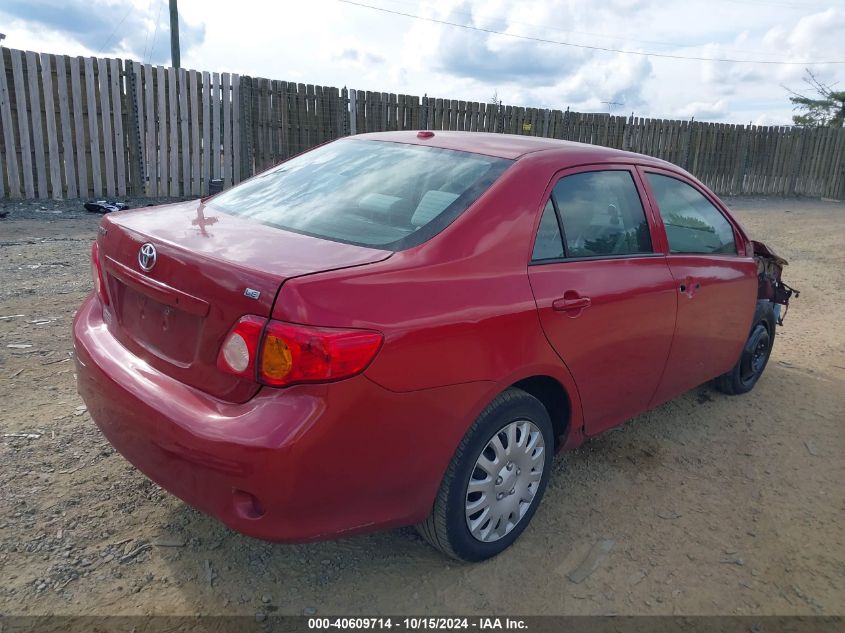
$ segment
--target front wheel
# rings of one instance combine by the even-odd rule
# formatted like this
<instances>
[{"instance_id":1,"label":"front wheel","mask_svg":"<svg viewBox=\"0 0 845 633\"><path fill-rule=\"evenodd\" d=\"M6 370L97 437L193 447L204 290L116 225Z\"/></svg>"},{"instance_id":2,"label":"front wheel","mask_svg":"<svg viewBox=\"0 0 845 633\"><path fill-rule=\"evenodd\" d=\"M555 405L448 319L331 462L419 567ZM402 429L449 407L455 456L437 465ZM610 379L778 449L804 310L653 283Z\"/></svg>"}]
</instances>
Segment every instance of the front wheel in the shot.
<instances>
[{"instance_id":1,"label":"front wheel","mask_svg":"<svg viewBox=\"0 0 845 633\"><path fill-rule=\"evenodd\" d=\"M479 561L495 556L511 545L525 529L541 500L550 475L554 445L553 428L547 411L540 401L524 391L512 388L499 395L479 416L460 443L443 478L431 515L416 528L429 543L451 557L466 561Z\"/></svg>"},{"instance_id":2,"label":"front wheel","mask_svg":"<svg viewBox=\"0 0 845 633\"><path fill-rule=\"evenodd\" d=\"M775 334L773 312L770 316L771 308L767 306L768 312L764 313L761 319L757 320L744 346L738 362L730 371L715 379L714 384L718 390L730 395L744 394L752 390L761 376L768 362L772 350Z\"/></svg>"}]
</instances>

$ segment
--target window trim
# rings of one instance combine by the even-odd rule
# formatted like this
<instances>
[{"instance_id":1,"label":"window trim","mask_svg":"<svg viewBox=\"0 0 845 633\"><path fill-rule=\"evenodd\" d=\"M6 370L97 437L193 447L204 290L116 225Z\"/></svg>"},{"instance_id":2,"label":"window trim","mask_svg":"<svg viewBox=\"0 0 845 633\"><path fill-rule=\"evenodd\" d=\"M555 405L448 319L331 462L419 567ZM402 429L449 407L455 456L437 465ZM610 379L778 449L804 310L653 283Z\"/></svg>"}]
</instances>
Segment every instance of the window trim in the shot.
<instances>
[{"instance_id":1,"label":"window trim","mask_svg":"<svg viewBox=\"0 0 845 633\"><path fill-rule=\"evenodd\" d=\"M706 256L710 257L719 256L734 258L742 258L746 257L743 246L747 243L747 238L736 223L735 219L731 217L716 196L702 185L679 173L666 169L644 165L638 165L638 170L642 176L641 180L662 232L665 245L665 254L672 256ZM653 189L647 177L649 173L674 179L691 187L701 195L714 207L731 228L734 236L735 252L731 253L715 252L673 252L670 247L665 222Z\"/></svg>"},{"instance_id":2,"label":"window trim","mask_svg":"<svg viewBox=\"0 0 845 633\"><path fill-rule=\"evenodd\" d=\"M569 167L556 171L551 178L542 198L542 203L528 256L528 265L532 266L583 261L595 261L617 259L666 256L664 252L658 250L655 238L655 218L652 212L652 207L638 170L639 165L632 163L592 163ZM553 190L563 178L581 173L598 172L601 171L625 171L629 173L642 208L648 229L652 252L623 254L570 257L564 228L558 205L553 195ZM546 204L551 199L554 208L563 245L564 258L557 258L537 260L533 260L533 254L539 230Z\"/></svg>"},{"instance_id":3,"label":"window trim","mask_svg":"<svg viewBox=\"0 0 845 633\"><path fill-rule=\"evenodd\" d=\"M650 253L642 253L624 254L606 255L554 258L539 260L533 260L529 262L529 266L535 266L539 265L589 261L626 259L639 258L650 258L665 257L665 253L659 252L654 252Z\"/></svg>"}]
</instances>

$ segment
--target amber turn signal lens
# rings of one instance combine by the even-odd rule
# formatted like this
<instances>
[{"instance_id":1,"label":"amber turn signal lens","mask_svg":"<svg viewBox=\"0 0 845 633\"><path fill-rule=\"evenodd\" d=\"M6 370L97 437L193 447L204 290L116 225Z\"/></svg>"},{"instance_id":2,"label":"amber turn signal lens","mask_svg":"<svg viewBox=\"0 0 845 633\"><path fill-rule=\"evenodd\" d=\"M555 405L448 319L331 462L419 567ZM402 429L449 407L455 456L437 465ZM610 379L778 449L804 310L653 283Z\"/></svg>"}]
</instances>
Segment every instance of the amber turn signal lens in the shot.
<instances>
[{"instance_id":1,"label":"amber turn signal lens","mask_svg":"<svg viewBox=\"0 0 845 633\"><path fill-rule=\"evenodd\" d=\"M292 368L292 354L290 348L284 340L269 333L265 339L261 363L261 373L267 377L276 380L282 380L289 374Z\"/></svg>"}]
</instances>

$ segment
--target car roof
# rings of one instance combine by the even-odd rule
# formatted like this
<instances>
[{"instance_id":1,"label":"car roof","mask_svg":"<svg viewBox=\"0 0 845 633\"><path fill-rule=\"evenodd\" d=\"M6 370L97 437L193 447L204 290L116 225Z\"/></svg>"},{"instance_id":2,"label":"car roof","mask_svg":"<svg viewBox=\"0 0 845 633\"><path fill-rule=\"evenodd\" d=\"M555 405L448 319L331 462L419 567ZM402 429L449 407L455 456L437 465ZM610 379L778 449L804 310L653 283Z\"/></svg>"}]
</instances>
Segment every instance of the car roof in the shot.
<instances>
[{"instance_id":1,"label":"car roof","mask_svg":"<svg viewBox=\"0 0 845 633\"><path fill-rule=\"evenodd\" d=\"M538 152L559 154L559 158L572 165L576 164L618 162L633 162L677 169L674 165L665 161L644 155L612 148L551 138L494 133L449 131L432 131L432 137L419 138L418 131L379 132L362 134L351 137L357 139L404 143L477 153L500 158L515 160Z\"/></svg>"}]
</instances>

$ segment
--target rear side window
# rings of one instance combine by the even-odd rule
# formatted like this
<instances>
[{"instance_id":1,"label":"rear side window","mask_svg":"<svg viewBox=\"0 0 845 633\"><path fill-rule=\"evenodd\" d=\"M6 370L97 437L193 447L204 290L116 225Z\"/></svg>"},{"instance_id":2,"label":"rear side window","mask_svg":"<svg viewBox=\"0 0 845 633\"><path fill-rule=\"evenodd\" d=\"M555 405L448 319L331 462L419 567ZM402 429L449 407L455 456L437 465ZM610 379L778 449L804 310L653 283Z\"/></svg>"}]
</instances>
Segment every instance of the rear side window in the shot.
<instances>
[{"instance_id":1,"label":"rear side window","mask_svg":"<svg viewBox=\"0 0 845 633\"><path fill-rule=\"evenodd\" d=\"M330 143L296 157L214 197L208 202L213 208L284 229L332 240L364 246L398 250L421 244L447 226L467 208L511 165L512 161L472 153L398 143L349 139Z\"/></svg>"},{"instance_id":2,"label":"rear side window","mask_svg":"<svg viewBox=\"0 0 845 633\"><path fill-rule=\"evenodd\" d=\"M553 195L561 218L567 257L594 257L646 253L652 253L652 244L643 206L631 173L625 170L578 173L562 178L554 188Z\"/></svg>"},{"instance_id":3,"label":"rear side window","mask_svg":"<svg viewBox=\"0 0 845 633\"><path fill-rule=\"evenodd\" d=\"M675 253L715 253L736 254L736 249L733 228L724 216L709 200L693 187L675 178L654 173L646 173L647 178L652 189L665 226L670 252Z\"/></svg>"},{"instance_id":4,"label":"rear side window","mask_svg":"<svg viewBox=\"0 0 845 633\"><path fill-rule=\"evenodd\" d=\"M564 252L561 234L556 213L552 202L550 199L546 205L540 223L532 257L532 261L539 261L551 259L559 259L564 257Z\"/></svg>"}]
</instances>

